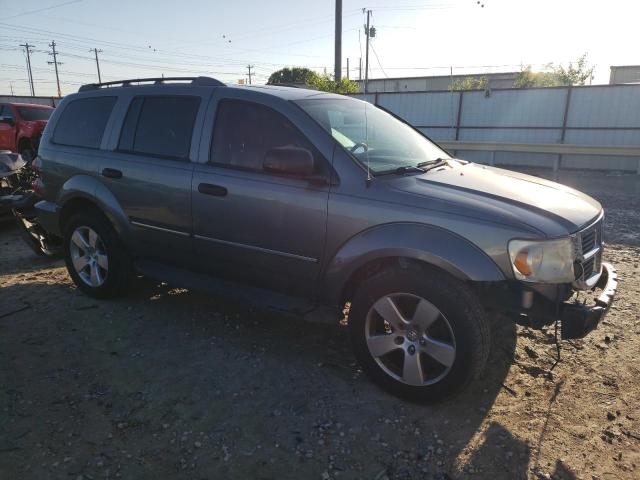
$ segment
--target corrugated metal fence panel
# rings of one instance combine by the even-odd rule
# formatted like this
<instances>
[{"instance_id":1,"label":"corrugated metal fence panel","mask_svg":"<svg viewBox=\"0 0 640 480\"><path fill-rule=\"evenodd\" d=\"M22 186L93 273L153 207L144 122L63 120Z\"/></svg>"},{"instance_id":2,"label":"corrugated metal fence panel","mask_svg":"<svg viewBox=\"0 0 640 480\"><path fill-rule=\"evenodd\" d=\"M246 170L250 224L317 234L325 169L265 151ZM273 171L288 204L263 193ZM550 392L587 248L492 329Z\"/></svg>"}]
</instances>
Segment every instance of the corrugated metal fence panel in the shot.
<instances>
[{"instance_id":1,"label":"corrugated metal fence panel","mask_svg":"<svg viewBox=\"0 0 640 480\"><path fill-rule=\"evenodd\" d=\"M612 156L578 155L563 155L562 160L561 168L572 169L608 170L632 171L637 172L639 168L639 157Z\"/></svg>"},{"instance_id":2,"label":"corrugated metal fence panel","mask_svg":"<svg viewBox=\"0 0 640 480\"><path fill-rule=\"evenodd\" d=\"M436 142L446 140L455 140L455 128L447 127L442 127L438 128L418 128L418 130L424 133L428 137Z\"/></svg>"},{"instance_id":3,"label":"corrugated metal fence panel","mask_svg":"<svg viewBox=\"0 0 640 480\"><path fill-rule=\"evenodd\" d=\"M561 136L562 129L507 129L503 128L481 129L466 128L460 127L459 140L464 141L489 142L518 143L559 143Z\"/></svg>"},{"instance_id":4,"label":"corrugated metal fence panel","mask_svg":"<svg viewBox=\"0 0 640 480\"><path fill-rule=\"evenodd\" d=\"M628 127L640 127L640 86L622 85L618 86L610 86L583 88L574 88L572 92L567 125L569 127L615 127L619 128Z\"/></svg>"},{"instance_id":5,"label":"corrugated metal fence panel","mask_svg":"<svg viewBox=\"0 0 640 480\"><path fill-rule=\"evenodd\" d=\"M459 92L426 92L424 93L416 93L378 94L378 105L396 114L415 126L454 126L456 122L457 116L459 96Z\"/></svg>"},{"instance_id":6,"label":"corrugated metal fence panel","mask_svg":"<svg viewBox=\"0 0 640 480\"><path fill-rule=\"evenodd\" d=\"M636 130L611 130L607 129L597 130L572 130L570 129L566 131L565 144L591 145L606 145L635 146L640 145L640 129Z\"/></svg>"},{"instance_id":7,"label":"corrugated metal fence panel","mask_svg":"<svg viewBox=\"0 0 640 480\"><path fill-rule=\"evenodd\" d=\"M462 104L461 126L526 127L562 127L567 90L562 88L554 88L550 89L504 90L491 91L489 95L483 91L464 92Z\"/></svg>"}]
</instances>

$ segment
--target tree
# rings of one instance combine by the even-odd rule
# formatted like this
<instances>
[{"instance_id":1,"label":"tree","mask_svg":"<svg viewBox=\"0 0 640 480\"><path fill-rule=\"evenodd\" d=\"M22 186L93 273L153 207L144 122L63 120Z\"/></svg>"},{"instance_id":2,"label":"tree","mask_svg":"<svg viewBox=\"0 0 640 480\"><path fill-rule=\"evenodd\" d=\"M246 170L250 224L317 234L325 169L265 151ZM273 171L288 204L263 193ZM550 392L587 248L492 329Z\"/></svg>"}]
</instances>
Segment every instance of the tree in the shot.
<instances>
[{"instance_id":1,"label":"tree","mask_svg":"<svg viewBox=\"0 0 640 480\"><path fill-rule=\"evenodd\" d=\"M540 72L533 72L530 65L523 67L517 76L513 84L517 88L548 87L557 86L583 85L592 78L594 67L588 65L587 60L587 55L586 53L578 59L576 63L570 62L567 67L550 63L545 66L546 71Z\"/></svg>"},{"instance_id":2,"label":"tree","mask_svg":"<svg viewBox=\"0 0 640 480\"><path fill-rule=\"evenodd\" d=\"M488 81L487 77L468 77L455 79L449 87L449 90L453 91L468 90L486 90L488 87Z\"/></svg>"},{"instance_id":3,"label":"tree","mask_svg":"<svg viewBox=\"0 0 640 480\"><path fill-rule=\"evenodd\" d=\"M271 74L268 80L267 84L277 85L278 84L301 84L312 85L318 80L318 74L307 68L296 67L292 68L284 68Z\"/></svg>"},{"instance_id":4,"label":"tree","mask_svg":"<svg viewBox=\"0 0 640 480\"><path fill-rule=\"evenodd\" d=\"M344 78L343 78L338 82L334 81L332 77L326 73L319 76L313 86L317 89L321 91L343 94L357 93L359 89L357 82Z\"/></svg>"},{"instance_id":5,"label":"tree","mask_svg":"<svg viewBox=\"0 0 640 480\"><path fill-rule=\"evenodd\" d=\"M286 85L297 84L302 84L318 90L342 94L355 93L358 91L358 84L352 80L343 79L339 82L334 81L332 77L326 73L320 75L307 68L294 67L296 68L284 68L271 74L268 80L267 84L274 85L282 84Z\"/></svg>"}]
</instances>

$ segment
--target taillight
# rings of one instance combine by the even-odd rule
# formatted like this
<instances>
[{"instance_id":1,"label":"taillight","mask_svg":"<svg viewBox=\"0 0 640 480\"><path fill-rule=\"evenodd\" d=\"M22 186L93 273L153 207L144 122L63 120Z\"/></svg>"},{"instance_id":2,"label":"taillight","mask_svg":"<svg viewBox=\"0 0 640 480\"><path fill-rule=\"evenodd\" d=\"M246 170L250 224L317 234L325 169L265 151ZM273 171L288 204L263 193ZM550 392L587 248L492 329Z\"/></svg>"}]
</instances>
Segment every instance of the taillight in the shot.
<instances>
[{"instance_id":1,"label":"taillight","mask_svg":"<svg viewBox=\"0 0 640 480\"><path fill-rule=\"evenodd\" d=\"M31 165L31 169L35 172L39 174L41 172L42 166L42 161L40 157L38 156L32 161Z\"/></svg>"}]
</instances>

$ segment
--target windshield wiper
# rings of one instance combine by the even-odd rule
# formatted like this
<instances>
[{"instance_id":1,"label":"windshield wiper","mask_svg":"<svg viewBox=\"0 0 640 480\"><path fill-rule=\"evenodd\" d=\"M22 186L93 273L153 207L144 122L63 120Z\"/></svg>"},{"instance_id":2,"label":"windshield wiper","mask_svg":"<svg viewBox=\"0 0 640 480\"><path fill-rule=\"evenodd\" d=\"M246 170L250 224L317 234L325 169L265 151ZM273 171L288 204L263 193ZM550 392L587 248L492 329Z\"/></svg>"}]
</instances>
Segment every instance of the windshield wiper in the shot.
<instances>
[{"instance_id":1,"label":"windshield wiper","mask_svg":"<svg viewBox=\"0 0 640 480\"><path fill-rule=\"evenodd\" d=\"M419 168L419 166L401 166L392 171L387 172L390 173L402 174L407 173L423 173L427 170L422 169L424 168Z\"/></svg>"},{"instance_id":2,"label":"windshield wiper","mask_svg":"<svg viewBox=\"0 0 640 480\"><path fill-rule=\"evenodd\" d=\"M436 158L438 159L421 162L416 165L416 167L422 168L427 166L431 167L425 170L426 171L427 171L433 168L436 168L445 164L446 164L447 160L442 158Z\"/></svg>"}]
</instances>

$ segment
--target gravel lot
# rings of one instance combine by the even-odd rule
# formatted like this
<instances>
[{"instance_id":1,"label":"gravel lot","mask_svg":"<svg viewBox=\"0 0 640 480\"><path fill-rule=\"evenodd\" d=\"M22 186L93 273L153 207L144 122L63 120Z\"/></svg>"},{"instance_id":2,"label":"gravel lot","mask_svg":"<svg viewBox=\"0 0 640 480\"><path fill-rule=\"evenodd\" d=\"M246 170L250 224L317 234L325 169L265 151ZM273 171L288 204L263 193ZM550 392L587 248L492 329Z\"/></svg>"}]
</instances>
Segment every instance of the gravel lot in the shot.
<instances>
[{"instance_id":1,"label":"gravel lot","mask_svg":"<svg viewBox=\"0 0 640 480\"><path fill-rule=\"evenodd\" d=\"M498 478L619 479L640 477L640 307L640 183L639 176L565 173L560 180L581 188L602 201L606 209L607 259L617 266L621 284L615 305L602 325L586 339L562 343L562 356L550 379L547 373L555 358L554 333L516 329L502 318L493 319L494 344L485 379L454 400L431 407L407 403L381 392L361 374L350 351L344 327L309 324L140 279L129 297L115 301L96 301L76 291L61 263L38 259L22 243L11 224L0 225L0 479L182 478L187 479L253 478L258 479L435 479Z\"/></svg>"}]
</instances>

